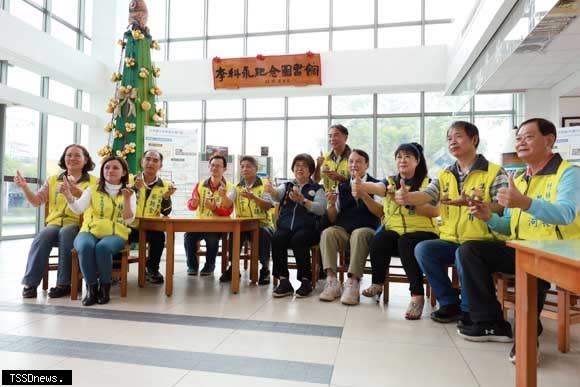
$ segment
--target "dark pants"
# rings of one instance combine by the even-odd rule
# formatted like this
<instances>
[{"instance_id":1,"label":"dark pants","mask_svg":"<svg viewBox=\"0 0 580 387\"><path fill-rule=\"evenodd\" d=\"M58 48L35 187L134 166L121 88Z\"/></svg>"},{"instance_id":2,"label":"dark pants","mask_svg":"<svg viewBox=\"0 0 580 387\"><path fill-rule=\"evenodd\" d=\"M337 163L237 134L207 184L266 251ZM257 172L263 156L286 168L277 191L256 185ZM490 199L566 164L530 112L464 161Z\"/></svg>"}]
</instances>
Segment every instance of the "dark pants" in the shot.
<instances>
[{"instance_id":1,"label":"dark pants","mask_svg":"<svg viewBox=\"0 0 580 387\"><path fill-rule=\"evenodd\" d=\"M383 229L373 236L370 245L370 254L372 270L372 284L383 284L385 280L386 272L392 257L398 255L400 257L402 265L409 281L409 289L412 295L424 295L423 278L423 273L418 264L414 253L415 247L419 242L438 238L436 234L428 232L416 232L400 235L393 231Z\"/></svg>"},{"instance_id":2,"label":"dark pants","mask_svg":"<svg viewBox=\"0 0 580 387\"><path fill-rule=\"evenodd\" d=\"M306 279L311 281L312 277L310 251L310 247L317 244L320 239L320 232L315 230L303 229L292 231L278 228L273 234L272 243L273 275L279 277L289 278L288 261L288 247L293 250L297 266L297 276L298 280Z\"/></svg>"},{"instance_id":3,"label":"dark pants","mask_svg":"<svg viewBox=\"0 0 580 387\"><path fill-rule=\"evenodd\" d=\"M165 246L165 233L160 231L146 231L146 242L149 243L149 252L147 261L146 266L149 271L158 271L163 250ZM129 236L129 243L139 243L139 229L131 229L131 232Z\"/></svg>"},{"instance_id":4,"label":"dark pants","mask_svg":"<svg viewBox=\"0 0 580 387\"><path fill-rule=\"evenodd\" d=\"M462 285L466 292L470 301L470 317L475 322L503 321L503 315L501 306L497 300L495 284L493 280L492 273L499 272L510 274L515 274L515 250L507 246L505 242L491 241L469 241L462 244L459 251L459 257L463 270L463 281ZM538 284L538 316L543 308L550 284L541 279Z\"/></svg>"},{"instance_id":5,"label":"dark pants","mask_svg":"<svg viewBox=\"0 0 580 387\"><path fill-rule=\"evenodd\" d=\"M271 247L272 236L275 231L269 226L259 227L259 260L263 268L268 269ZM252 237L252 232L250 231L240 233L240 247L241 249L245 241L251 241ZM230 241L229 248L229 256L230 262L233 252L233 234L230 233L228 237Z\"/></svg>"},{"instance_id":6,"label":"dark pants","mask_svg":"<svg viewBox=\"0 0 580 387\"><path fill-rule=\"evenodd\" d=\"M197 257L197 242L203 239L206 243L206 262L204 266L207 270L212 271L215 269L215 263L220 241L222 237L222 233L217 233L215 232L211 233L185 232L184 245L186 253L188 269L193 269L197 271L199 264Z\"/></svg>"}]
</instances>

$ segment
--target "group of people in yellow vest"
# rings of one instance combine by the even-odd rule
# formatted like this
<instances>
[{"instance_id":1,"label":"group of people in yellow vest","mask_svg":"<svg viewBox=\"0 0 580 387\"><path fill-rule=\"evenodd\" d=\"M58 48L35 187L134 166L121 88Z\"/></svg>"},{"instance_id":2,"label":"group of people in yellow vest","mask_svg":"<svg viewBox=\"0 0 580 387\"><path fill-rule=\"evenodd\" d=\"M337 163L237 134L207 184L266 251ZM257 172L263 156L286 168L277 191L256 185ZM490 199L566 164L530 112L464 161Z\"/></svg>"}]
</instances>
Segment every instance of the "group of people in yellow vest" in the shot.
<instances>
[{"instance_id":1,"label":"group of people in yellow vest","mask_svg":"<svg viewBox=\"0 0 580 387\"><path fill-rule=\"evenodd\" d=\"M365 151L348 147L348 129L341 125L330 126L328 136L331 150L314 159L308 154L297 154L290 165L295 179L274 187L269 179L259 177L256 158L245 156L240 159L240 181L235 185L223 178L228 162L223 156L215 155L209 160L210 178L196 184L186 206L200 217L230 216L235 209L237 217L260 217L260 285L269 284L271 275L280 280L273 292L273 297L308 297L313 290L310 247L319 244L326 283L318 298L328 302L340 299L344 305L359 304L361 278L369 254L372 267L372 284L361 292L365 297L381 296L386 270L393 256L399 256L409 281L410 301L404 317L410 320L422 318L424 304L423 277L427 278L440 307L430 314L432 320L442 323L456 322L459 335L467 340L513 342L513 333L496 300L493 272L515 273L515 251L504 243L508 239L580 239L580 169L551 151L558 136L554 124L540 117L524 121L518 128L515 149L520 159L527 164L525 170L513 176L477 152L480 136L476 126L463 120L452 123L447 133L448 151L457 160L430 179L422 146L416 143L401 144L394 153L397 174L379 181L368 174L369 156ZM132 180L122 158L110 157L103 162L98 180L87 173L95 166L85 148L73 144L65 149L59 165L66 172L49 178L37 193L32 193L19 173L14 180L32 205L49 205L47 225L32 242L23 283L23 297L35 297L52 246L59 246L59 266L57 286L49 290L49 297L60 297L70 292L70 251L74 245L78 252L88 289L82 305L109 302L112 256L138 237L136 216L168 215L171 211L172 185L157 176L164 158L157 151L146 151L141 162L144 171ZM207 276L213 274L221 233L186 233L184 241L189 275ZM158 266L166 238L162 232L147 232L151 250L147 265L147 279L154 283L164 282ZM349 263L347 278L343 285L337 279L337 259L339 251L347 254ZM289 279L288 249L293 249L300 287L295 291ZM462 289L454 289L447 273L448 265L456 265ZM203 239L206 243L206 260L200 271L196 244ZM540 287L538 302L540 312L550 284L543 282ZM231 281L231 267L219 277L221 282ZM279 203L275 225L272 216L275 202ZM84 213L83 224L79 227L79 215ZM515 344L509 357L515 360ZM272 255L272 274L268 261Z\"/></svg>"}]
</instances>

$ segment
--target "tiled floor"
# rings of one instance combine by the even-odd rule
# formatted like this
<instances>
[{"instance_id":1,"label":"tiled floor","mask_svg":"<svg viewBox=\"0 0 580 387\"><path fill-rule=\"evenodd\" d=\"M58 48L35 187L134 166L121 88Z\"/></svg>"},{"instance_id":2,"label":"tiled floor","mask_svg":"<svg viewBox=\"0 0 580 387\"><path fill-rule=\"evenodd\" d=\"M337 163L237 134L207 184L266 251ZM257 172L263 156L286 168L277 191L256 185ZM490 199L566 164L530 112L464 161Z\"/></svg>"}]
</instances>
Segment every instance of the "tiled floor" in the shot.
<instances>
[{"instance_id":1,"label":"tiled floor","mask_svg":"<svg viewBox=\"0 0 580 387\"><path fill-rule=\"evenodd\" d=\"M128 297L121 299L116 287L109 305L83 308L78 300L63 299L51 300L40 290L37 300L22 300L20 283L30 240L0 242L0 369L73 369L73 385L84 386L223 386L307 386L311 385L354 386L514 386L514 367L506 358L512 344L470 343L457 336L454 325L439 325L427 319L431 310L428 306L421 321L406 321L403 317L408 299L406 285L391 285L391 303L386 308L363 296L361 305L354 307L319 302L317 297L323 285L321 281L313 297L302 299L275 299L271 297L272 286L260 287L248 285L248 273L243 273L241 290L238 295L230 294L228 286L219 283L216 276L207 278L186 276L183 252L177 256L174 295L166 298L161 286L136 287L136 266L131 269ZM541 339L541 361L539 371L539 385L580 387L580 328L572 327L572 352L560 354L556 347L556 328L553 321L545 321L545 332Z\"/></svg>"}]
</instances>

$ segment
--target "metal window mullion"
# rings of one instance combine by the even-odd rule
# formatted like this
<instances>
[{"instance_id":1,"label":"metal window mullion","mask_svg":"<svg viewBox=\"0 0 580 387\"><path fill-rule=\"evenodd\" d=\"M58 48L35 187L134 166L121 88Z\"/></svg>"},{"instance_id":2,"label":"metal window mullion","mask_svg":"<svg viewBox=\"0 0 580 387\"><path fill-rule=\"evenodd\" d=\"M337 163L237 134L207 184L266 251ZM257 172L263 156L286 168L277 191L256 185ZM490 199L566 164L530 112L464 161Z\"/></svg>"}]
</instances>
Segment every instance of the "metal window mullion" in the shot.
<instances>
[{"instance_id":1,"label":"metal window mullion","mask_svg":"<svg viewBox=\"0 0 580 387\"><path fill-rule=\"evenodd\" d=\"M373 176L377 177L378 169L378 94L373 92L373 116L372 120L373 124L373 141L372 150L373 170Z\"/></svg>"},{"instance_id":2,"label":"metal window mullion","mask_svg":"<svg viewBox=\"0 0 580 387\"><path fill-rule=\"evenodd\" d=\"M425 44L425 0L421 0L421 46L424 46Z\"/></svg>"},{"instance_id":3,"label":"metal window mullion","mask_svg":"<svg viewBox=\"0 0 580 387\"><path fill-rule=\"evenodd\" d=\"M204 30L203 35L204 33L203 56L205 58L207 58L208 54L208 33L209 29L208 24L209 20L209 0L204 0ZM205 123L204 126L205 128Z\"/></svg>"},{"instance_id":4,"label":"metal window mullion","mask_svg":"<svg viewBox=\"0 0 580 387\"><path fill-rule=\"evenodd\" d=\"M4 162L5 152L5 147L6 125L6 104L0 104L0 161ZM3 168L0 168L0 197L2 194L2 187L7 190L7 184L4 184L4 172ZM3 223L2 219L3 215L3 205L0 208L0 240L2 240ZM0 60L0 81L4 79L3 72L5 62Z\"/></svg>"},{"instance_id":5,"label":"metal window mullion","mask_svg":"<svg viewBox=\"0 0 580 387\"><path fill-rule=\"evenodd\" d=\"M244 0L243 21L243 56L247 56L248 36L248 12L249 14L248 5L248 0Z\"/></svg>"},{"instance_id":6,"label":"metal window mullion","mask_svg":"<svg viewBox=\"0 0 580 387\"><path fill-rule=\"evenodd\" d=\"M333 51L333 0L329 0L329 28L328 26L329 34L329 51Z\"/></svg>"},{"instance_id":7,"label":"metal window mullion","mask_svg":"<svg viewBox=\"0 0 580 387\"><path fill-rule=\"evenodd\" d=\"M242 144L241 142L242 148L242 155L246 154L246 114L247 116L246 107L246 98L243 98L242 101Z\"/></svg>"},{"instance_id":8,"label":"metal window mullion","mask_svg":"<svg viewBox=\"0 0 580 387\"><path fill-rule=\"evenodd\" d=\"M288 160L288 125L289 121L288 116L288 97L284 97L284 130L283 137L284 135L283 142L283 176L281 177L287 178Z\"/></svg>"},{"instance_id":9,"label":"metal window mullion","mask_svg":"<svg viewBox=\"0 0 580 387\"><path fill-rule=\"evenodd\" d=\"M290 28L290 0L285 0L286 9L285 26L285 52L289 54L289 44L290 36L289 32Z\"/></svg>"},{"instance_id":10,"label":"metal window mullion","mask_svg":"<svg viewBox=\"0 0 580 387\"><path fill-rule=\"evenodd\" d=\"M52 0L45 0L45 7L43 11L43 31L50 35L51 31L51 14Z\"/></svg>"},{"instance_id":11,"label":"metal window mullion","mask_svg":"<svg viewBox=\"0 0 580 387\"><path fill-rule=\"evenodd\" d=\"M83 90L77 89L75 92L75 108L80 110L82 111ZM81 136L81 123L77 122L74 122L74 137L73 142L77 144L80 144Z\"/></svg>"},{"instance_id":12,"label":"metal window mullion","mask_svg":"<svg viewBox=\"0 0 580 387\"><path fill-rule=\"evenodd\" d=\"M420 119L420 131L419 142L423 147L424 149L425 145L425 92L421 92L420 95L420 112L421 110Z\"/></svg>"},{"instance_id":13,"label":"metal window mullion","mask_svg":"<svg viewBox=\"0 0 580 387\"><path fill-rule=\"evenodd\" d=\"M46 177L47 142L48 136L48 113L40 113L39 128L39 142L37 171L37 177L39 182L45 181ZM41 80L42 84L41 89L41 97L49 99L49 85L50 87L49 77L42 77ZM37 210L36 233L39 230L41 225L44 221L44 213L39 206Z\"/></svg>"},{"instance_id":14,"label":"metal window mullion","mask_svg":"<svg viewBox=\"0 0 580 387\"><path fill-rule=\"evenodd\" d=\"M201 135L201 147L200 152L203 153L202 150L205 149L206 143L206 125L207 121L206 116L207 104L207 100L202 100L202 108Z\"/></svg>"},{"instance_id":15,"label":"metal window mullion","mask_svg":"<svg viewBox=\"0 0 580 387\"><path fill-rule=\"evenodd\" d=\"M10 9L10 0L0 0L0 9L6 10L6 11ZM0 237L1 235L1 226L0 228ZM1 210L0 212L0 217L1 215ZM0 225L2 224L0 220Z\"/></svg>"},{"instance_id":16,"label":"metal window mullion","mask_svg":"<svg viewBox=\"0 0 580 387\"><path fill-rule=\"evenodd\" d=\"M379 13L378 5L378 1L380 0L374 0L374 19L373 38L374 44L373 46L375 49L378 48L378 11ZM376 169L374 172L376 177Z\"/></svg>"},{"instance_id":17,"label":"metal window mullion","mask_svg":"<svg viewBox=\"0 0 580 387\"><path fill-rule=\"evenodd\" d=\"M85 9L85 0L78 0L78 26L79 30L77 34L77 49L82 52L84 52L84 43Z\"/></svg>"},{"instance_id":18,"label":"metal window mullion","mask_svg":"<svg viewBox=\"0 0 580 387\"><path fill-rule=\"evenodd\" d=\"M166 10L165 21L166 19L165 28L165 32L164 30L165 36L163 37L167 39L165 54L165 60L169 62L169 52L171 48L171 44L170 43L171 39L170 34L170 26L171 20L170 16L171 8L171 1L173 0L166 0Z\"/></svg>"},{"instance_id":19,"label":"metal window mullion","mask_svg":"<svg viewBox=\"0 0 580 387\"><path fill-rule=\"evenodd\" d=\"M328 113L327 120L327 129L328 127L329 129L332 124L332 118L333 120L332 111L332 95L329 95L328 98L328 104L327 109ZM328 152L329 150L329 144L327 139L326 144Z\"/></svg>"},{"instance_id":20,"label":"metal window mullion","mask_svg":"<svg viewBox=\"0 0 580 387\"><path fill-rule=\"evenodd\" d=\"M0 60L0 83L7 84L7 78L8 66L8 62L4 60Z\"/></svg>"}]
</instances>

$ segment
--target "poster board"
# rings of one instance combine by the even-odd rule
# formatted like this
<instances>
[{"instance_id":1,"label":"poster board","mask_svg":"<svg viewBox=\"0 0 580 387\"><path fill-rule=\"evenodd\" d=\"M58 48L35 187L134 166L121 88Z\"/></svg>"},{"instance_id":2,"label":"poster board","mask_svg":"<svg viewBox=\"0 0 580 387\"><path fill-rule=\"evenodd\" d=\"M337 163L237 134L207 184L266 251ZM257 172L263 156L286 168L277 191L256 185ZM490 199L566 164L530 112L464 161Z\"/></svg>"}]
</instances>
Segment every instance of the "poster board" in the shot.
<instances>
[{"instance_id":1,"label":"poster board","mask_svg":"<svg viewBox=\"0 0 580 387\"><path fill-rule=\"evenodd\" d=\"M191 191L196 183L199 179L198 170L198 164L200 148L199 139L201 132L199 127L184 128L160 127L145 126L144 150L154 149L160 152L163 156L163 166L160 172L160 177L164 180L172 181L177 190L172 197L172 216L182 216L191 215L191 213L187 208L187 201L191 195Z\"/></svg>"},{"instance_id":2,"label":"poster board","mask_svg":"<svg viewBox=\"0 0 580 387\"><path fill-rule=\"evenodd\" d=\"M580 126L571 126L569 127L562 127L557 130L557 139L552 151L560 153L563 159L580 166Z\"/></svg>"}]
</instances>

